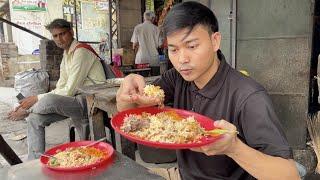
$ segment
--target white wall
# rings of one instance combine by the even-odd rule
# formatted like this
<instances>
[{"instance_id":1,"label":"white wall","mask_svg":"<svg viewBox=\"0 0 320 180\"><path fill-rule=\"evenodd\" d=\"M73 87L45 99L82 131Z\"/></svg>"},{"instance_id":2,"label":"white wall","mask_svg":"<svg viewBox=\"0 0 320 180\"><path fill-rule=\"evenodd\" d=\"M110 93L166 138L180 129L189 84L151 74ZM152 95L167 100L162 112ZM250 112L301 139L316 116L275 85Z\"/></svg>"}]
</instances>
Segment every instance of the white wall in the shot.
<instances>
[{"instance_id":1,"label":"white wall","mask_svg":"<svg viewBox=\"0 0 320 180\"><path fill-rule=\"evenodd\" d=\"M49 23L54 19L63 17L62 8L63 0L47 0L47 11L40 12L24 11L17 11L12 9L12 0L8 0L10 1L10 7L11 21L29 29L37 33L50 39L50 33L46 30L44 26ZM12 35L13 41L18 47L18 54L31 54L35 49L39 49L40 38L32 35L19 29L12 26Z\"/></svg>"}]
</instances>

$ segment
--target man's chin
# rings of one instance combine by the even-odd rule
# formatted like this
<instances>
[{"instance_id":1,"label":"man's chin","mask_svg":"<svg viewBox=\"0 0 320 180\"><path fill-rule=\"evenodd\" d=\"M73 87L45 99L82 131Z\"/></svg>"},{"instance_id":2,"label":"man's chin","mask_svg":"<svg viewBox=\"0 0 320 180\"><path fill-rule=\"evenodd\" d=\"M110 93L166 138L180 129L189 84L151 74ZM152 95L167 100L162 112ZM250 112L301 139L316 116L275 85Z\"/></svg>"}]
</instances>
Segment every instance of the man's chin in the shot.
<instances>
[{"instance_id":1,"label":"man's chin","mask_svg":"<svg viewBox=\"0 0 320 180\"><path fill-rule=\"evenodd\" d=\"M180 74L183 78L185 81L190 81L188 82L194 81L195 78L192 76L188 75L188 76Z\"/></svg>"}]
</instances>

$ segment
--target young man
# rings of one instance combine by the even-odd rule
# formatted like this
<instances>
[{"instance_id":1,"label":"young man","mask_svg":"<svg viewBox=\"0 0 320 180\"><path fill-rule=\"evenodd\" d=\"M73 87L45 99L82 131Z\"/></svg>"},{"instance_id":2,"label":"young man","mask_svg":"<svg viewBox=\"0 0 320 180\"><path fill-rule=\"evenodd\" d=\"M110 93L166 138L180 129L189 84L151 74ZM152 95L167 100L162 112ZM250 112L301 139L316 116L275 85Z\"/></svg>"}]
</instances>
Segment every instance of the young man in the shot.
<instances>
[{"instance_id":1,"label":"young man","mask_svg":"<svg viewBox=\"0 0 320 180\"><path fill-rule=\"evenodd\" d=\"M160 48L161 42L159 36L159 31L158 27L153 24L154 18L155 20L155 16L154 12L150 11L146 11L144 14L144 22L140 24L137 25L134 29L133 35L132 36L131 41L133 44L133 49L136 53L135 62L136 65L149 63L149 64L151 68L151 75L159 75L160 73L159 55L157 49L159 46Z\"/></svg>"},{"instance_id":2,"label":"young man","mask_svg":"<svg viewBox=\"0 0 320 180\"><path fill-rule=\"evenodd\" d=\"M239 131L239 135L230 133L225 135L215 143L197 148L177 151L178 164L182 179L206 180L213 179L286 179L290 180L299 178L295 163L292 159L292 153L266 91L263 87L250 78L243 75L230 67L219 49L222 35L218 32L218 22L212 11L199 3L190 1L174 6L164 20L163 31L168 43L169 58L175 68L166 72L154 84L159 85L165 92L165 103L173 102L173 107L193 111L217 120L213 123L219 128ZM138 106L155 105L161 100L142 96L143 88L146 84L142 76L132 74L125 78L117 94L117 106L119 111Z\"/></svg>"},{"instance_id":3,"label":"young man","mask_svg":"<svg viewBox=\"0 0 320 180\"><path fill-rule=\"evenodd\" d=\"M82 139L86 139L88 135L80 132L86 132L84 128L88 128L88 121L86 103L85 97L78 94L77 88L84 85L91 85L95 83L103 83L106 79L102 65L99 61L97 56L91 51L86 48L77 48L79 43L74 39L74 34L71 23L63 19L56 19L45 27L49 30L56 45L64 50L63 58L60 67L60 76L55 89L48 93L28 97L22 100L20 105L16 110L9 113L9 117L12 119L21 119L27 116L28 150L28 159L33 159L38 158L45 149L45 126L49 126L51 123L71 117Z\"/></svg>"}]
</instances>

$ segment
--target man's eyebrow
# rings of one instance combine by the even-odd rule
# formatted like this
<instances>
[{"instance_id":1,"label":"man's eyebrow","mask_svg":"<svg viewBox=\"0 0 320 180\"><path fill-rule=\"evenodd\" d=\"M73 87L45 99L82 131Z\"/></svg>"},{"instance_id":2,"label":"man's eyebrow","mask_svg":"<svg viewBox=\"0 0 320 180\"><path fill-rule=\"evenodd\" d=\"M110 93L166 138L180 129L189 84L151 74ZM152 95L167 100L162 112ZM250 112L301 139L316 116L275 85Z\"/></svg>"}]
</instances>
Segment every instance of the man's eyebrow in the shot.
<instances>
[{"instance_id":1,"label":"man's eyebrow","mask_svg":"<svg viewBox=\"0 0 320 180\"><path fill-rule=\"evenodd\" d=\"M182 42L186 44L200 40L198 38L195 38Z\"/></svg>"},{"instance_id":2,"label":"man's eyebrow","mask_svg":"<svg viewBox=\"0 0 320 180\"><path fill-rule=\"evenodd\" d=\"M176 47L176 45L170 44L168 44L168 47Z\"/></svg>"},{"instance_id":3,"label":"man's eyebrow","mask_svg":"<svg viewBox=\"0 0 320 180\"><path fill-rule=\"evenodd\" d=\"M194 39L190 39L188 40L183 42L183 44L188 44L192 42L198 41L200 39L196 38L192 38ZM168 44L168 47L177 47L177 46L172 44Z\"/></svg>"}]
</instances>

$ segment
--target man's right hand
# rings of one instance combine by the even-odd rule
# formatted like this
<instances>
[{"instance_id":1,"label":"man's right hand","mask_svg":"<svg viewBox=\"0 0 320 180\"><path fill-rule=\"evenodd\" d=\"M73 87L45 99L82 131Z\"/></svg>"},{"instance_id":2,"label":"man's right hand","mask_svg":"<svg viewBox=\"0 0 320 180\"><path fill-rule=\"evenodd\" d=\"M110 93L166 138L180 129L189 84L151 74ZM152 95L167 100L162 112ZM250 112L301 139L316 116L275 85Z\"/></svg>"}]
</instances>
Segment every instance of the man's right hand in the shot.
<instances>
[{"instance_id":1,"label":"man's right hand","mask_svg":"<svg viewBox=\"0 0 320 180\"><path fill-rule=\"evenodd\" d=\"M29 97L22 99L24 100L19 101L20 105L16 108L18 109L20 108L27 109L28 109L35 104L38 100L37 96L29 96Z\"/></svg>"},{"instance_id":2,"label":"man's right hand","mask_svg":"<svg viewBox=\"0 0 320 180\"><path fill-rule=\"evenodd\" d=\"M131 74L127 76L126 76L123 81L118 91L117 92L116 101L117 99L117 107L118 111L122 111L127 109L132 108L139 106L139 107L146 106L151 106L156 105L160 103L160 99L159 98L155 98L144 96L144 94L143 90L145 86L145 82L144 78L140 75L135 74Z\"/></svg>"}]
</instances>

